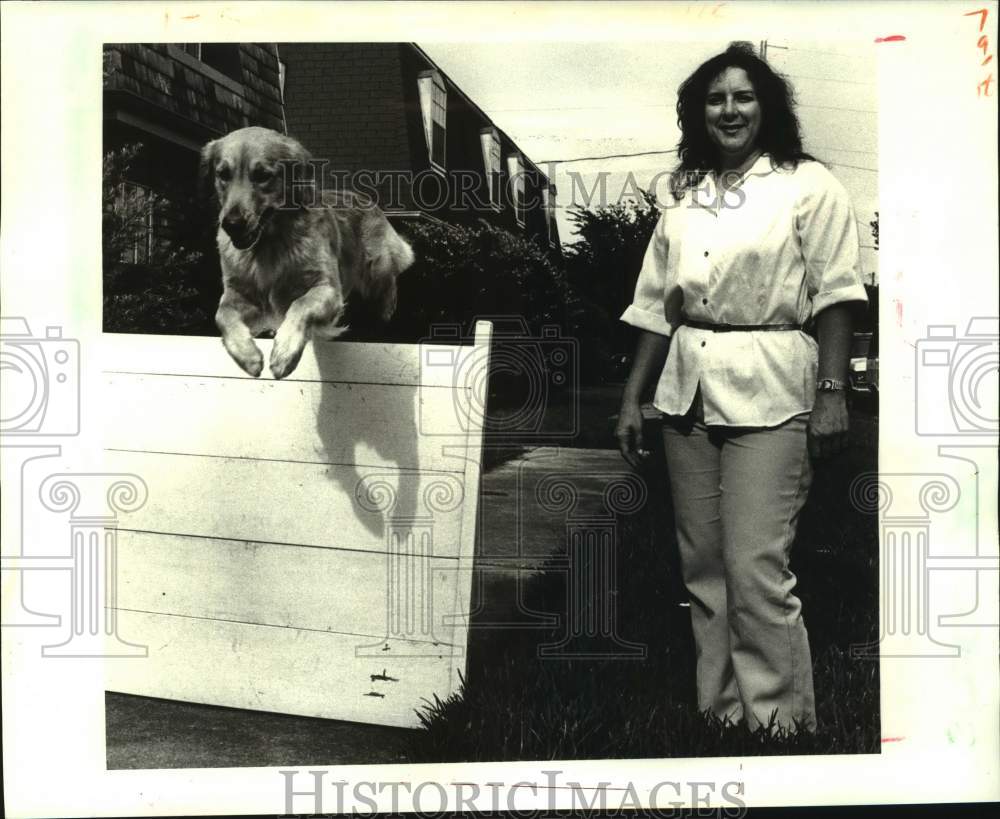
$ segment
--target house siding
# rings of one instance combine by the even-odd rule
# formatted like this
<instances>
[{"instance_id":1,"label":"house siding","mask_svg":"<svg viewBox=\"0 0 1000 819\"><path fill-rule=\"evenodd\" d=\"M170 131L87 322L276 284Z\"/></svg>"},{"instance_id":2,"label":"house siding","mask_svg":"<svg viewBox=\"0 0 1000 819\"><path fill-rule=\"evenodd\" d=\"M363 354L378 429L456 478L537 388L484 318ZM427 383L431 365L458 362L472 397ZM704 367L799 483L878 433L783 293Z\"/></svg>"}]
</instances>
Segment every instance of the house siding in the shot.
<instances>
[{"instance_id":1,"label":"house siding","mask_svg":"<svg viewBox=\"0 0 1000 819\"><path fill-rule=\"evenodd\" d=\"M191 139L208 139L247 125L259 125L283 131L284 127L276 50L273 44L246 43L238 46L238 78L219 77L217 72L168 44L125 43L104 45L104 81L106 116L125 111L150 119Z\"/></svg>"},{"instance_id":2,"label":"house siding","mask_svg":"<svg viewBox=\"0 0 1000 819\"><path fill-rule=\"evenodd\" d=\"M329 160L331 169L339 171L370 169L409 170L411 166L404 107L401 91L402 81L398 44L319 43L315 44L283 44L279 47L286 66L286 117L290 134L301 141L317 159Z\"/></svg>"},{"instance_id":3,"label":"house siding","mask_svg":"<svg viewBox=\"0 0 1000 819\"><path fill-rule=\"evenodd\" d=\"M301 140L318 160L328 160L328 171L345 175L365 170L377 173L403 172L419 186L414 191L408 181L397 181L392 190L387 183L377 187L378 200L387 211L416 212L455 224L477 225L481 222L533 237L547 247L549 238L545 211L541 207L541 187L550 184L544 174L534 176L535 168L509 137L501 131L501 207L491 208L480 139L481 130L494 124L414 43L340 43L279 45L281 59L286 63L286 116L289 133ZM447 90L445 168L432 167L423 126L417 78L429 69L440 73ZM516 222L505 158L512 152L522 156L526 173L525 199L538 204L526 211L523 225ZM464 194L457 178L464 173Z\"/></svg>"}]
</instances>

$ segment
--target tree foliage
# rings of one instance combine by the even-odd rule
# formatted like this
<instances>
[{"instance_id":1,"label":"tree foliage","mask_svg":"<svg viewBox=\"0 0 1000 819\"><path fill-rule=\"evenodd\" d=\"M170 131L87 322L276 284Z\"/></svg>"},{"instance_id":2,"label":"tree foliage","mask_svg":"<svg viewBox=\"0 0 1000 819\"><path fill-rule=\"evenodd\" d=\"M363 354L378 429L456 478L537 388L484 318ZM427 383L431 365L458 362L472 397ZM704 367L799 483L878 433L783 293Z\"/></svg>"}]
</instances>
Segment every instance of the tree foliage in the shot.
<instances>
[{"instance_id":1,"label":"tree foliage","mask_svg":"<svg viewBox=\"0 0 1000 819\"><path fill-rule=\"evenodd\" d=\"M565 309L569 296L563 271L539 245L527 239L484 223L477 227L465 227L440 223L418 222L401 227L400 231L412 245L417 260L399 279L399 309L387 327L378 327L370 320L365 304L352 303L350 321L355 337L377 337L412 343L429 337L439 325L459 325L466 334L476 317L503 316L523 318L530 333L537 334L546 326L565 327Z\"/></svg>"},{"instance_id":2,"label":"tree foliage","mask_svg":"<svg viewBox=\"0 0 1000 819\"><path fill-rule=\"evenodd\" d=\"M618 320L620 315L631 302L645 252L660 214L653 193L642 191L642 202L631 199L594 209L572 208L569 217L580 240L565 246L565 259L568 281L577 298L571 320L579 337L586 340L592 355L606 359L615 354L630 353L634 344L634 330Z\"/></svg>"},{"instance_id":3,"label":"tree foliage","mask_svg":"<svg viewBox=\"0 0 1000 819\"><path fill-rule=\"evenodd\" d=\"M206 249L197 209L191 202L174 199L133 182L130 177L133 163L142 150L141 142L106 152L103 158L102 189L102 250L104 329L109 332L131 332L185 334L214 333L213 303L218 297L214 259Z\"/></svg>"}]
</instances>

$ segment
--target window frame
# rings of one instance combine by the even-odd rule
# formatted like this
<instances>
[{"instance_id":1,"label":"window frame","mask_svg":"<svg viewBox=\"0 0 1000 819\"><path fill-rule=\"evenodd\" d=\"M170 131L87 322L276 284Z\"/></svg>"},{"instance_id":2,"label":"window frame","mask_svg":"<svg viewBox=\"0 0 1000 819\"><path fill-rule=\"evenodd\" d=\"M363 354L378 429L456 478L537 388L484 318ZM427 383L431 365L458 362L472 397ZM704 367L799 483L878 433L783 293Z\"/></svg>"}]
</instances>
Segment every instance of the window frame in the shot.
<instances>
[{"instance_id":1,"label":"window frame","mask_svg":"<svg viewBox=\"0 0 1000 819\"><path fill-rule=\"evenodd\" d=\"M212 66L195 57L186 49L190 46L197 46L199 55L201 51L201 44L181 43L182 44L167 43L168 55L179 62L211 79L239 96L243 98L245 91L242 82L235 80Z\"/></svg>"},{"instance_id":2,"label":"window frame","mask_svg":"<svg viewBox=\"0 0 1000 819\"><path fill-rule=\"evenodd\" d=\"M501 182L502 164L502 151L499 132L494 126L480 129L480 142L487 185L488 198L491 208L495 211L500 211L502 207Z\"/></svg>"},{"instance_id":3,"label":"window frame","mask_svg":"<svg viewBox=\"0 0 1000 819\"><path fill-rule=\"evenodd\" d=\"M520 153L509 153L507 157L508 183L511 187L511 198L516 222L519 227L525 227L526 222L525 215L525 199L526 195L525 184L525 168L523 158Z\"/></svg>"},{"instance_id":4,"label":"window frame","mask_svg":"<svg viewBox=\"0 0 1000 819\"><path fill-rule=\"evenodd\" d=\"M549 182L541 187L542 200L546 218L547 237L550 248L557 248L557 243L553 235L556 226L554 203L555 199L556 189L553 183Z\"/></svg>"},{"instance_id":5,"label":"window frame","mask_svg":"<svg viewBox=\"0 0 1000 819\"><path fill-rule=\"evenodd\" d=\"M447 114L448 96L447 87L442 75L437 70L427 70L419 73L417 77L419 102L430 167L442 174L446 173L447 153ZM440 128L441 140L440 163L435 158L435 124ZM440 111L440 122L434 115Z\"/></svg>"}]
</instances>

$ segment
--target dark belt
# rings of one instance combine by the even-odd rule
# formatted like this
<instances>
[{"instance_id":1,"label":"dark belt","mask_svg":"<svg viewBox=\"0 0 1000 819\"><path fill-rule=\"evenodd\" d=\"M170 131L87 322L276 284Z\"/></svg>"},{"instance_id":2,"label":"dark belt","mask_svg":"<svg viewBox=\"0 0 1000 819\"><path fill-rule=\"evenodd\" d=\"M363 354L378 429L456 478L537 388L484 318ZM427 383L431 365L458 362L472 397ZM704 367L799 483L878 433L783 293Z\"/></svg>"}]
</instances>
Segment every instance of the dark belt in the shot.
<instances>
[{"instance_id":1,"label":"dark belt","mask_svg":"<svg viewBox=\"0 0 1000 819\"><path fill-rule=\"evenodd\" d=\"M802 325L796 324L768 324L760 325L738 324L719 324L699 321L691 319L685 316L681 319L683 324L694 328L714 332L735 332L758 331L798 331L803 329Z\"/></svg>"}]
</instances>

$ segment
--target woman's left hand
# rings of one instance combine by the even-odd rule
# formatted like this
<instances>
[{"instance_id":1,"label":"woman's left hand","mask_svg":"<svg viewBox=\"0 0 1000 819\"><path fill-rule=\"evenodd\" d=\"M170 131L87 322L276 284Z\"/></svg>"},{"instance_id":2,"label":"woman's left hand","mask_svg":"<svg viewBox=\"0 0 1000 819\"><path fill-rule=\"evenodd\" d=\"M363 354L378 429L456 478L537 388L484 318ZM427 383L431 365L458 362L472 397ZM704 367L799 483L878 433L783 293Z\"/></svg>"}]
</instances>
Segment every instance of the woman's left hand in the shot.
<instances>
[{"instance_id":1,"label":"woman's left hand","mask_svg":"<svg viewBox=\"0 0 1000 819\"><path fill-rule=\"evenodd\" d=\"M849 415L846 404L846 394L842 391L817 393L813 410L810 417L808 428L808 446L810 455L819 458L832 456L846 449L848 444Z\"/></svg>"}]
</instances>

